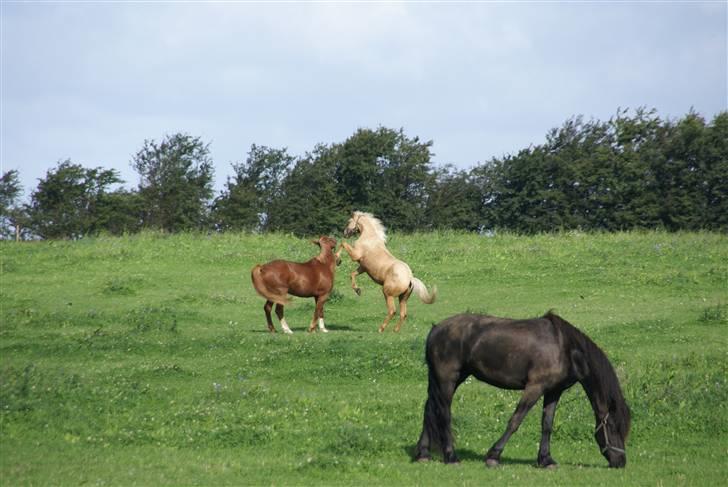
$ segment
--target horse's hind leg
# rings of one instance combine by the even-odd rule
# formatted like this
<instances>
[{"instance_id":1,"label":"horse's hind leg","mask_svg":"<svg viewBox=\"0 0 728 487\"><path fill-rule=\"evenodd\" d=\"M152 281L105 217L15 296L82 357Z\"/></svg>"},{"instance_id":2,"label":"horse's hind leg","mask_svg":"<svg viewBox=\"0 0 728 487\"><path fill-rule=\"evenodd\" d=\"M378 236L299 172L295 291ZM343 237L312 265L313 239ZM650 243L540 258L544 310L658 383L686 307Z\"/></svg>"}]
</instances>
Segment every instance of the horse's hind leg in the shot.
<instances>
[{"instance_id":1,"label":"horse's hind leg","mask_svg":"<svg viewBox=\"0 0 728 487\"><path fill-rule=\"evenodd\" d=\"M430 452L431 442L437 443L442 450L444 463L460 463L454 451L454 442L451 427L451 407L453 395L458 385L465 379L456 371L450 371L443 380L439 379L436 371L430 369L428 385L428 398L425 405L423 428L415 452L415 461L428 461L431 457Z\"/></svg>"},{"instance_id":2,"label":"horse's hind leg","mask_svg":"<svg viewBox=\"0 0 728 487\"><path fill-rule=\"evenodd\" d=\"M538 466L548 468L556 467L557 463L550 455L550 439L552 431L554 417L556 408L561 395L563 391L553 391L545 393L543 404L542 427L542 433L539 451L537 460Z\"/></svg>"},{"instance_id":3,"label":"horse's hind leg","mask_svg":"<svg viewBox=\"0 0 728 487\"><path fill-rule=\"evenodd\" d=\"M412 292L412 286L407 291L399 296L400 314L399 320L394 329L395 332L399 332L401 327L404 323L407 317L407 302Z\"/></svg>"},{"instance_id":4,"label":"horse's hind leg","mask_svg":"<svg viewBox=\"0 0 728 487\"><path fill-rule=\"evenodd\" d=\"M273 306L273 302L269 300L265 303L264 307L265 315L266 315L267 325L270 332L275 333L275 329L272 320L271 314L271 310Z\"/></svg>"},{"instance_id":5,"label":"horse's hind leg","mask_svg":"<svg viewBox=\"0 0 728 487\"><path fill-rule=\"evenodd\" d=\"M500 460L500 456L509 438L518 428L526 415L534 404L536 403L543 393L542 386L527 385L514 413L508 423L506 430L499 440L492 446L486 454L485 460L488 467L498 466Z\"/></svg>"},{"instance_id":6,"label":"horse's hind leg","mask_svg":"<svg viewBox=\"0 0 728 487\"><path fill-rule=\"evenodd\" d=\"M276 315L280 322L282 328L285 333L289 334L293 333L285 320L284 315L284 306L281 304L276 304L275 309Z\"/></svg>"},{"instance_id":7,"label":"horse's hind leg","mask_svg":"<svg viewBox=\"0 0 728 487\"><path fill-rule=\"evenodd\" d=\"M385 294L385 296L388 312L383 323L379 328L380 333L384 331L387 326L389 322L395 314L396 310L394 302L394 297Z\"/></svg>"}]
</instances>

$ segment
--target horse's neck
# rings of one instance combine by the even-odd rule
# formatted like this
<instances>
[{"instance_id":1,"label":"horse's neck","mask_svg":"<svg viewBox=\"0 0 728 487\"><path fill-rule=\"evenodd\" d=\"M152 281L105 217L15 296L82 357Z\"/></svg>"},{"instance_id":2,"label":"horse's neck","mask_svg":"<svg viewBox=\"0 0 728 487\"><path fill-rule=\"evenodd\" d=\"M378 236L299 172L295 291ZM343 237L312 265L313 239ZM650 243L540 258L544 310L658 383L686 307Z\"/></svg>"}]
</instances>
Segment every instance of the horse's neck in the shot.
<instances>
[{"instance_id":1,"label":"horse's neck","mask_svg":"<svg viewBox=\"0 0 728 487\"><path fill-rule=\"evenodd\" d=\"M336 257L333 251L330 247L329 249L322 249L321 251L314 259L333 270L335 267Z\"/></svg>"},{"instance_id":2,"label":"horse's neck","mask_svg":"<svg viewBox=\"0 0 728 487\"><path fill-rule=\"evenodd\" d=\"M374 228L372 224L368 222L364 223L364 221L361 226L361 230L359 238L356 243L366 244L372 246L380 246L385 247L385 242L381 238L379 234Z\"/></svg>"},{"instance_id":3,"label":"horse's neck","mask_svg":"<svg viewBox=\"0 0 728 487\"><path fill-rule=\"evenodd\" d=\"M591 369L589 375L580 381L591 404L596 420L598 421L605 415L608 410L608 394L601 381Z\"/></svg>"},{"instance_id":4,"label":"horse's neck","mask_svg":"<svg viewBox=\"0 0 728 487\"><path fill-rule=\"evenodd\" d=\"M373 238L368 238L363 235L355 242L355 247L359 250L366 256L370 256L375 255L379 256L386 255L391 255L384 242L380 239L375 237Z\"/></svg>"}]
</instances>

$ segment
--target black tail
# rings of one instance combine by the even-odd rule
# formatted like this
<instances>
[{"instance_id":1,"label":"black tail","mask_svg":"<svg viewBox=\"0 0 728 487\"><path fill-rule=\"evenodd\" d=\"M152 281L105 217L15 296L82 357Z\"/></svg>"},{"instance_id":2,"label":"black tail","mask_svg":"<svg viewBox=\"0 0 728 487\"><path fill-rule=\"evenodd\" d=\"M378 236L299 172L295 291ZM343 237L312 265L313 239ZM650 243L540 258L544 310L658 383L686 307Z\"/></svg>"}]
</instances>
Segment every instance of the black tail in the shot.
<instances>
[{"instance_id":1,"label":"black tail","mask_svg":"<svg viewBox=\"0 0 728 487\"><path fill-rule=\"evenodd\" d=\"M423 429L415 454L415 459L420 460L427 459L431 456L429 450L431 446L438 446L443 450L448 443L448 438L450 431L451 414L449 401L441 383L437 376L433 362L430 343L432 334L437 328L433 328L428 336L425 356L428 369L428 397L424 408Z\"/></svg>"}]
</instances>

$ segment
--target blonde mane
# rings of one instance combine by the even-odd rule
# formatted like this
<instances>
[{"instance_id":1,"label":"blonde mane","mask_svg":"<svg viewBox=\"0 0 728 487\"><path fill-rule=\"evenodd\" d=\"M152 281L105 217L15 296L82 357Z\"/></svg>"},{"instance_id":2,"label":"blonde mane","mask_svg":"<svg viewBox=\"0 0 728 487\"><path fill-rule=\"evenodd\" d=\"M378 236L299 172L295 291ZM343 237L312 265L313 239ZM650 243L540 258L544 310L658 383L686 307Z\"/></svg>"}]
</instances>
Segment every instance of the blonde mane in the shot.
<instances>
[{"instance_id":1,"label":"blonde mane","mask_svg":"<svg viewBox=\"0 0 728 487\"><path fill-rule=\"evenodd\" d=\"M371 224L371 228L374 232L376 237L382 241L386 243L387 239L385 228L382 223L379 219L373 216L373 214L367 212L355 211L353 214L353 218L357 221L363 219Z\"/></svg>"}]
</instances>

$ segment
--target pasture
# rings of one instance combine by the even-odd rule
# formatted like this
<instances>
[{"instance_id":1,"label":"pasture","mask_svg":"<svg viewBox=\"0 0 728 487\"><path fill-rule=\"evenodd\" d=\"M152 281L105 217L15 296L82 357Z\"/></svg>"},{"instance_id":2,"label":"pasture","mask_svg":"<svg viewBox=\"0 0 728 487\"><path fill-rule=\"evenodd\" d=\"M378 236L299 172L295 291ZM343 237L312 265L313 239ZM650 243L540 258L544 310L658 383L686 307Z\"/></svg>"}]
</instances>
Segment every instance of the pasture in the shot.
<instances>
[{"instance_id":1,"label":"pasture","mask_svg":"<svg viewBox=\"0 0 728 487\"><path fill-rule=\"evenodd\" d=\"M380 287L360 275L361 297L352 292L348 275L356 266L346 258L337 270L335 291L326 306L327 333L305 333L313 312L313 300L297 298L285 313L293 334L268 333L261 299L251 287L250 268L275 258L306 261L319 251L309 241L286 235L165 235L150 233L120 238L18 243L2 242L0 353L0 482L4 485L477 485L719 485L728 482L728 237L719 234L646 232L606 234L568 233L532 236L437 233L390 236L389 249L412 266L415 276L440 291L432 306L410 298L409 317L400 333L376 333L386 311ZM551 308L586 333L607 353L619 376L633 419L625 469L609 469L593 438L594 416L579 384L563 394L556 416L551 451L560 468L550 471L534 468L540 432L540 404L535 407L505 448L499 469L486 469L482 456L503 431L521 392L500 390L470 379L455 394L452 418L460 466L410 461L420 432L427 385L423 343L432 324L465 310L515 317L539 316Z\"/></svg>"}]
</instances>

